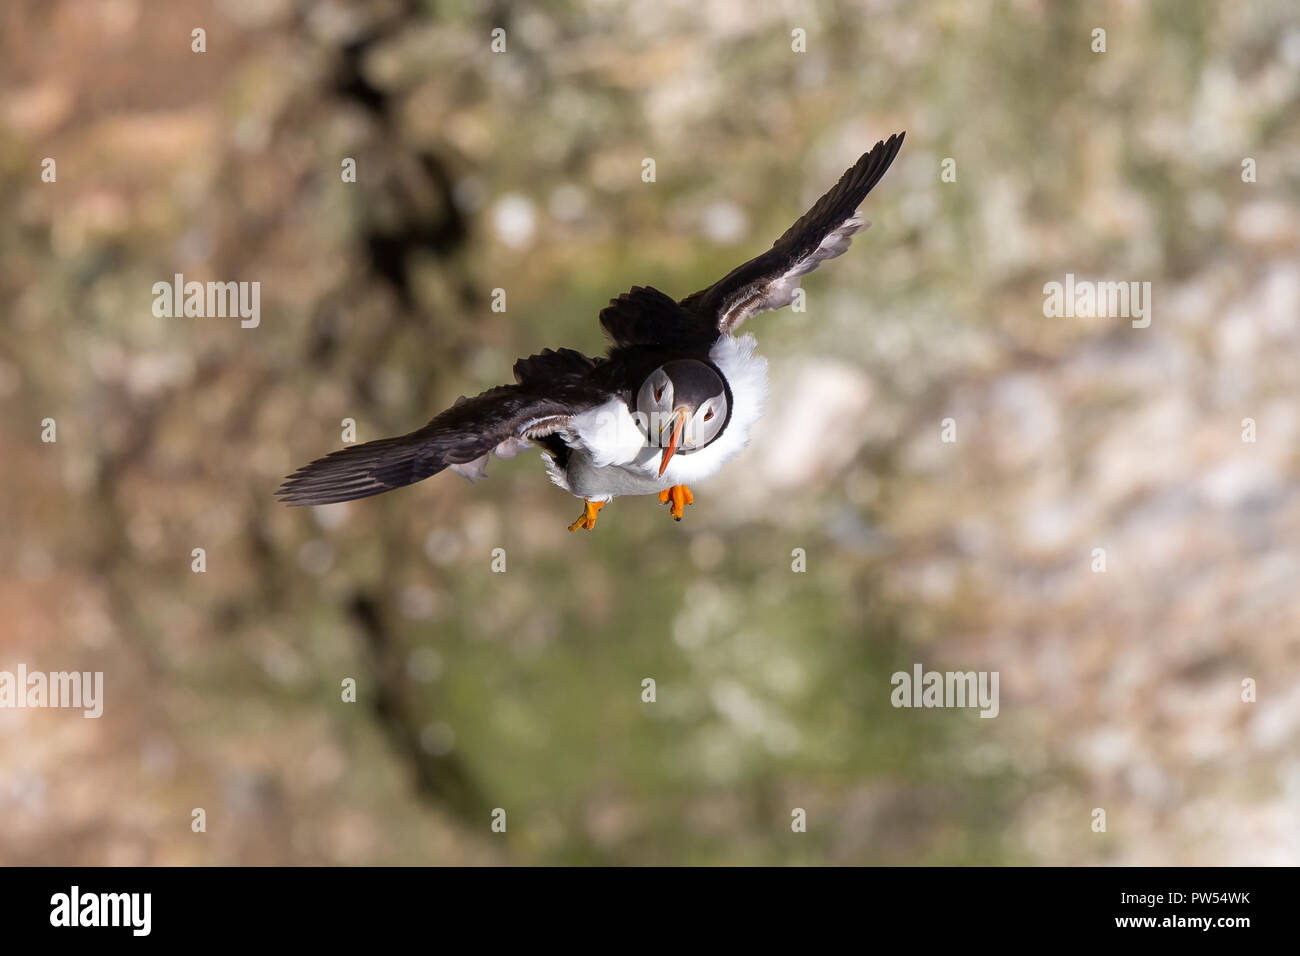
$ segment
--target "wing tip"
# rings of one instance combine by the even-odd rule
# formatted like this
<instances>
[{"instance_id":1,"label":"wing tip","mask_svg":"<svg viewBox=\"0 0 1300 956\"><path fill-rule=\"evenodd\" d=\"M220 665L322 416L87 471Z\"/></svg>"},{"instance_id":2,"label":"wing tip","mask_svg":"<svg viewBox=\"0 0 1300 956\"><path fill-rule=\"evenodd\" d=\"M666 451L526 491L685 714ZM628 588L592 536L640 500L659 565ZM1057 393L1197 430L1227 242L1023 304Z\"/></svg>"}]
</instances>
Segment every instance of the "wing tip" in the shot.
<instances>
[{"instance_id":1,"label":"wing tip","mask_svg":"<svg viewBox=\"0 0 1300 956\"><path fill-rule=\"evenodd\" d=\"M906 135L906 130L891 134L888 138L880 140L859 158L858 165L867 168L874 168L879 162L879 172L883 174L888 168L900 150Z\"/></svg>"},{"instance_id":2,"label":"wing tip","mask_svg":"<svg viewBox=\"0 0 1300 956\"><path fill-rule=\"evenodd\" d=\"M277 501L291 507L335 504L364 498L413 483L410 478L387 483L371 470L378 467L383 474L390 473L392 466L387 469L373 457L376 445L382 445L391 440L380 441L340 449L301 467L285 478L273 494Z\"/></svg>"},{"instance_id":3,"label":"wing tip","mask_svg":"<svg viewBox=\"0 0 1300 956\"><path fill-rule=\"evenodd\" d=\"M873 149L883 146L890 148L894 148L901 145L905 138L906 134L906 130L902 130L892 134L887 138L879 141Z\"/></svg>"},{"instance_id":4,"label":"wing tip","mask_svg":"<svg viewBox=\"0 0 1300 956\"><path fill-rule=\"evenodd\" d=\"M317 504L317 502L311 500L299 490L286 485L282 486L273 493L277 503L290 507L302 507Z\"/></svg>"},{"instance_id":5,"label":"wing tip","mask_svg":"<svg viewBox=\"0 0 1300 956\"><path fill-rule=\"evenodd\" d=\"M341 490L325 490L297 487L287 488L283 487L273 493L278 503L291 507L311 507L338 504L359 500L381 494L393 489L382 487L367 486Z\"/></svg>"},{"instance_id":6,"label":"wing tip","mask_svg":"<svg viewBox=\"0 0 1300 956\"><path fill-rule=\"evenodd\" d=\"M342 503L346 501L355 500L359 496L343 497L339 496L337 492L332 494L313 491L311 487L301 485L291 479L287 479L273 494L278 503L291 507L306 507Z\"/></svg>"}]
</instances>

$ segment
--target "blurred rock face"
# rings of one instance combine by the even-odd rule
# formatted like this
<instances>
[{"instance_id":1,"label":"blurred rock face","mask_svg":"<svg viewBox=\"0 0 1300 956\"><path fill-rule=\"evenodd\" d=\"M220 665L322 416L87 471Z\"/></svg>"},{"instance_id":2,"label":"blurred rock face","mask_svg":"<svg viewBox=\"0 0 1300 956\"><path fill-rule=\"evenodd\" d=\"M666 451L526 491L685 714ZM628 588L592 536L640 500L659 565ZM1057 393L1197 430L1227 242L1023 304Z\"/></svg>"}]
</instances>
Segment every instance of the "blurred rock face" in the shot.
<instances>
[{"instance_id":1,"label":"blurred rock face","mask_svg":"<svg viewBox=\"0 0 1300 956\"><path fill-rule=\"evenodd\" d=\"M1285 2L1109 9L1104 54L1084 13L1032 5L940 10L860 2L791 15L729 1L520 12L431 14L425 3L118 3L19 4L6 12L0 63L0 294L6 304L0 366L6 494L0 497L0 667L104 671L104 718L0 708L0 862L11 863L831 862L1295 863L1300 761L1296 356L1300 341L1300 218L1295 189L1300 26ZM269 493L297 461L419 425L458 397L507 380L513 358L551 345L599 352L598 309L635 282L684 296L768 246L867 145L905 127L909 142L866 212L876 225L806 284L808 306L751 322L774 373L769 413L749 451L706 488L680 526L646 500L618 500L588 541L563 534L573 509L528 453L472 486L449 474L384 499L306 512L278 508ZM891 708L889 674L913 667L1000 673L1000 715ZM198 282L260 282L260 322L152 314L150 287L179 273ZM1047 315L1043 286L1066 277L1151 284L1149 326L1111 315ZM499 805L510 814L505 836L486 825ZM811 825L791 843L794 807Z\"/></svg>"}]
</instances>

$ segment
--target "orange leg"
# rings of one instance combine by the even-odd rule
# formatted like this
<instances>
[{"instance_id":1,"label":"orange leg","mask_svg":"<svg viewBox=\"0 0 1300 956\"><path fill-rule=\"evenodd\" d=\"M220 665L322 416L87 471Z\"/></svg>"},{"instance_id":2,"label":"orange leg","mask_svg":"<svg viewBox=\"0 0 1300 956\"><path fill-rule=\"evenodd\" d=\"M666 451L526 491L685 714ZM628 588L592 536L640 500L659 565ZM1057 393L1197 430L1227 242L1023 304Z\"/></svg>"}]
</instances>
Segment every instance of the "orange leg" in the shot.
<instances>
[{"instance_id":1,"label":"orange leg","mask_svg":"<svg viewBox=\"0 0 1300 956\"><path fill-rule=\"evenodd\" d=\"M571 532L581 529L591 530L594 529L598 513L605 503L597 501L585 500L584 509L583 514L579 516L577 520L568 527Z\"/></svg>"},{"instance_id":2,"label":"orange leg","mask_svg":"<svg viewBox=\"0 0 1300 956\"><path fill-rule=\"evenodd\" d=\"M659 503L667 503L671 501L670 514L674 520L680 521L683 517L685 506L692 504L694 500L692 492L686 485L675 485L660 492L658 496Z\"/></svg>"}]
</instances>

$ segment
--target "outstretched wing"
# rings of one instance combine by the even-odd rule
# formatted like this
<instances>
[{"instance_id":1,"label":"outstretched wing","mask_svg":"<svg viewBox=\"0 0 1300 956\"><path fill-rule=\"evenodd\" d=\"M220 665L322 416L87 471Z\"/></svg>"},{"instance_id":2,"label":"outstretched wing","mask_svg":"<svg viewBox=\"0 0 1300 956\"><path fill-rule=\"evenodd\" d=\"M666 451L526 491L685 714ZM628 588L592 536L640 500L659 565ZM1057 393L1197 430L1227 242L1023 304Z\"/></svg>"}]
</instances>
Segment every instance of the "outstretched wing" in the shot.
<instances>
[{"instance_id":1,"label":"outstretched wing","mask_svg":"<svg viewBox=\"0 0 1300 956\"><path fill-rule=\"evenodd\" d=\"M822 198L763 254L738 267L717 283L682 300L681 305L723 332L732 332L747 318L760 312L784 307L792 302L801 277L816 268L821 261L838 256L847 250L852 235L870 224L858 214L858 207L890 166L903 142L904 134L898 133L879 143L860 158Z\"/></svg>"},{"instance_id":2,"label":"outstretched wing","mask_svg":"<svg viewBox=\"0 0 1300 956\"><path fill-rule=\"evenodd\" d=\"M684 346L707 344L717 338L719 331L715 324L688 310L667 295L652 287L635 287L610 301L609 305L601 311L599 319L603 329L616 346L655 346L659 345Z\"/></svg>"},{"instance_id":3,"label":"outstretched wing","mask_svg":"<svg viewBox=\"0 0 1300 956\"><path fill-rule=\"evenodd\" d=\"M495 451L508 458L522 444L564 430L571 416L602 403L610 396L589 382L590 372L598 363L571 350L549 351L519 361L515 371L520 384L494 387L473 398L463 398L421 428L406 435L374 441L336 451L301 468L287 479L275 494L288 505L319 505L363 498L415 483L450 467L472 478L481 475L488 456Z\"/></svg>"}]
</instances>

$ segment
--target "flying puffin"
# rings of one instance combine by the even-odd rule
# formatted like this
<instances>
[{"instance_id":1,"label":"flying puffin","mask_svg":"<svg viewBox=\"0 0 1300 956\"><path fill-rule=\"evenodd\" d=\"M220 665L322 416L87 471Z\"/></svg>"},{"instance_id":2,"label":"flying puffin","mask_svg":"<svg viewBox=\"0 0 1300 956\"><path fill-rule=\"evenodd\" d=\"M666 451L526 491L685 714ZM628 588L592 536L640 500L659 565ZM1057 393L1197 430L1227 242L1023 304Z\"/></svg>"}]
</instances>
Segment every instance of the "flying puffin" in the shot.
<instances>
[{"instance_id":1,"label":"flying puffin","mask_svg":"<svg viewBox=\"0 0 1300 956\"><path fill-rule=\"evenodd\" d=\"M289 476L275 494L288 505L320 505L362 498L409 485L449 468L473 480L483 476L490 455L508 459L530 444L540 445L552 482L584 502L584 509L569 531L594 528L599 510L616 496L656 494L677 521L694 498L689 486L707 479L742 450L763 410L767 393L766 360L756 355L754 336L733 334L747 317L791 304L802 276L847 250L851 236L869 225L857 209L897 156L905 134L897 133L865 153L818 202L764 253L745 263L709 287L678 301L651 287L633 287L600 312L600 324L613 343L606 357L593 358L571 349L545 350L515 363L515 384L492 388L473 398L462 398L423 427L404 435L345 448L308 464Z\"/></svg>"}]
</instances>

